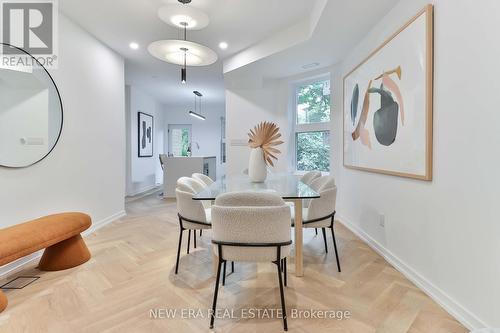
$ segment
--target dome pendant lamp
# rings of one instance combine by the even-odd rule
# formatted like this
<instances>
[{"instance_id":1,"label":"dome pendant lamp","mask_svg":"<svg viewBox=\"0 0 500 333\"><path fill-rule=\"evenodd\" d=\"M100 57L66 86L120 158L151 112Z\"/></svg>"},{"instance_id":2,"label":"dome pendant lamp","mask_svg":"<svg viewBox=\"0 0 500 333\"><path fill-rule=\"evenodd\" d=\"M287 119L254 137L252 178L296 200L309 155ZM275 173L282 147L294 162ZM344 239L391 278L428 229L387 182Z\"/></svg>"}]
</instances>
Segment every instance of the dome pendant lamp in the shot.
<instances>
[{"instance_id":1,"label":"dome pendant lamp","mask_svg":"<svg viewBox=\"0 0 500 333\"><path fill-rule=\"evenodd\" d=\"M216 62L218 58L217 54L209 48L203 45L193 42L187 40L187 30L198 30L207 26L209 22L208 16L201 11L191 6L186 6L192 0L177 0L182 4L177 4L167 5L159 9L158 14L160 18L166 23L172 26L183 29L184 35L182 40L159 40L152 43L148 46L148 50L151 55L163 61L181 66L181 81L184 85L187 81L187 66L207 66Z\"/></svg>"}]
</instances>

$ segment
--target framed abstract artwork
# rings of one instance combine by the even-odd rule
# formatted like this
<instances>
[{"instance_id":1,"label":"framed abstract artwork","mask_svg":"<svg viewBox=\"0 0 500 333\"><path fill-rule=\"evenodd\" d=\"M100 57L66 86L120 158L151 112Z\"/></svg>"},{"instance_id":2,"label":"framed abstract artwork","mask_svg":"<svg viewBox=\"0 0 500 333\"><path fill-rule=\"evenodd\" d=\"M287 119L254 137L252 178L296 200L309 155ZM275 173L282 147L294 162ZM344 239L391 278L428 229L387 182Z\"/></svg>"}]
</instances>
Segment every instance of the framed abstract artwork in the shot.
<instances>
[{"instance_id":1,"label":"framed abstract artwork","mask_svg":"<svg viewBox=\"0 0 500 333\"><path fill-rule=\"evenodd\" d=\"M433 85L433 5L427 6L376 49L361 63L345 76L343 82L343 152L344 166L348 168L424 180L432 180L432 129Z\"/></svg>"},{"instance_id":2,"label":"framed abstract artwork","mask_svg":"<svg viewBox=\"0 0 500 333\"><path fill-rule=\"evenodd\" d=\"M142 112L138 112L138 157L153 157L153 143L154 139L153 122L154 121L153 116Z\"/></svg>"}]
</instances>

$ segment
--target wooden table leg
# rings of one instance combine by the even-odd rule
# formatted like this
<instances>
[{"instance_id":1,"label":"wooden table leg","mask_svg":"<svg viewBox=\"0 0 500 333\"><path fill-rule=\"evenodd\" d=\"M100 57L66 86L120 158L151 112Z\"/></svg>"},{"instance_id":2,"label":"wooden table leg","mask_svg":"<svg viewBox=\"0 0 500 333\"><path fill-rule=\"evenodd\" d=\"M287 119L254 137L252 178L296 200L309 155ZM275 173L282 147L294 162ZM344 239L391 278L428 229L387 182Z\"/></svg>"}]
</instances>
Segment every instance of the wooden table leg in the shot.
<instances>
[{"instance_id":1,"label":"wooden table leg","mask_svg":"<svg viewBox=\"0 0 500 333\"><path fill-rule=\"evenodd\" d=\"M303 238L302 215L302 199L295 199L294 202L295 218L294 216L295 228L295 242L294 246L295 250L295 273L297 277L303 277L303 252L302 254L303 246Z\"/></svg>"},{"instance_id":2,"label":"wooden table leg","mask_svg":"<svg viewBox=\"0 0 500 333\"><path fill-rule=\"evenodd\" d=\"M218 267L218 263L219 259L217 255L214 253L212 248L210 246L210 251L212 251L212 267L213 275L216 276Z\"/></svg>"}]
</instances>

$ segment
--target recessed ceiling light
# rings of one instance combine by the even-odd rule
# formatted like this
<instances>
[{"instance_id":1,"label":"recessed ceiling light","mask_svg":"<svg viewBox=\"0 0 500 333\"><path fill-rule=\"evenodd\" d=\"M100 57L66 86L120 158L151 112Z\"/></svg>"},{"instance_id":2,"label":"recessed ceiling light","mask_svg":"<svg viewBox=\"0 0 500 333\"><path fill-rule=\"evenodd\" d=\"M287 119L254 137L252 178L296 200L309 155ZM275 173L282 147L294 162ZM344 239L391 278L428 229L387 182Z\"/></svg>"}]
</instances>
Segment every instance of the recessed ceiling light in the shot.
<instances>
[{"instance_id":1,"label":"recessed ceiling light","mask_svg":"<svg viewBox=\"0 0 500 333\"><path fill-rule=\"evenodd\" d=\"M302 66L303 69L310 69L316 67L320 65L320 63L316 62L308 64Z\"/></svg>"},{"instance_id":2,"label":"recessed ceiling light","mask_svg":"<svg viewBox=\"0 0 500 333\"><path fill-rule=\"evenodd\" d=\"M219 44L219 48L224 50L228 48L228 43L226 42L220 42Z\"/></svg>"},{"instance_id":3,"label":"recessed ceiling light","mask_svg":"<svg viewBox=\"0 0 500 333\"><path fill-rule=\"evenodd\" d=\"M129 45L130 48L134 50L137 50L139 48L139 44L135 42L131 42Z\"/></svg>"}]
</instances>

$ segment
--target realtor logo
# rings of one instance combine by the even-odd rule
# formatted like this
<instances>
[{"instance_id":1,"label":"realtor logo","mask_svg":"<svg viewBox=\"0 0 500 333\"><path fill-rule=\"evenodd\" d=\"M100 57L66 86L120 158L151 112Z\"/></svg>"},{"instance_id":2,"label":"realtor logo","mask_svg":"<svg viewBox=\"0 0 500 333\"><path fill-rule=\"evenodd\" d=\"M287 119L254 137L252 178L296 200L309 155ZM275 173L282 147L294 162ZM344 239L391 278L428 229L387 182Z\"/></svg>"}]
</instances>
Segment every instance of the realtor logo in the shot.
<instances>
[{"instance_id":1,"label":"realtor logo","mask_svg":"<svg viewBox=\"0 0 500 333\"><path fill-rule=\"evenodd\" d=\"M51 66L56 58L57 24L57 0L0 0L0 32L1 42L20 48L37 58L42 64ZM21 54L24 53L15 48L4 48L3 54Z\"/></svg>"}]
</instances>

